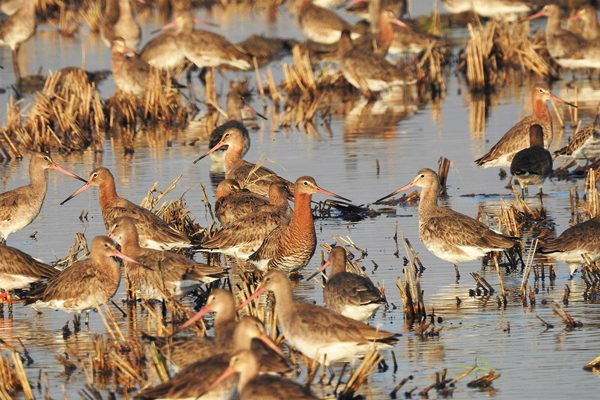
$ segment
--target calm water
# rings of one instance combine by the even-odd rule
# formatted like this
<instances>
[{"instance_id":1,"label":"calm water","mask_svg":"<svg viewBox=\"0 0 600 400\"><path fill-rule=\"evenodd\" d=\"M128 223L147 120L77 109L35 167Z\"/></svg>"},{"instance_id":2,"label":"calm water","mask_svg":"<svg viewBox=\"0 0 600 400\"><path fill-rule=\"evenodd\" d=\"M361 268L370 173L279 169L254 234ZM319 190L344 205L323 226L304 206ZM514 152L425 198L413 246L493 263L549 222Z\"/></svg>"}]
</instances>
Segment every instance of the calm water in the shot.
<instances>
[{"instance_id":1,"label":"calm water","mask_svg":"<svg viewBox=\"0 0 600 400\"><path fill-rule=\"evenodd\" d=\"M394 349L398 362L398 372L374 373L360 392L372 399L384 399L400 380L412 374L415 378L401 390L421 389L433 382L435 372L447 368L452 378L474 365L481 366L480 374L493 369L503 374L488 392L465 388L469 377L458 384L453 398L597 398L599 376L582 370L582 366L600 353L600 306L582 301L583 283L579 274L570 282L566 265L558 265L556 282L540 291L535 308L523 307L515 296L509 296L509 307L499 310L495 302L469 297L467 292L476 285L467 273L480 270L480 261L461 264L462 279L456 284L451 265L434 257L419 243L416 207L396 208L397 217L384 215L354 223L334 219L317 221L318 243L332 243L336 236L348 236L369 253L362 263L371 272L373 260L380 266L371 278L384 284L389 302L402 306L395 279L402 271L402 259L395 256L393 237L396 222L400 233L409 238L427 269L422 278L426 306L444 319L439 338L422 339L405 324L401 308L378 312L372 323L403 334ZM473 118L476 105L462 79L451 72L445 97L437 102L419 106L413 104L399 109L380 103L369 112L357 105L347 116L334 116L328 129L318 120L316 136L292 128L283 130L266 122L259 122L260 129L252 133L252 146L246 158L252 161L263 160L282 175L293 180L301 175L313 175L322 187L353 199L356 204L367 204L411 180L416 171L423 167L437 168L437 160L442 155L454 161L450 173L448 206L474 217L480 205L493 212L501 205L500 197L460 197L471 193L496 193L510 200L506 182L499 179L497 169L478 170L473 161L492 146L510 126L531 111L527 94L532 81L499 89L490 99L482 130ZM117 178L119 194L137 203L156 180L163 189L179 174L183 178L168 198L175 199L183 193L192 212L201 224L210 222L201 200L200 183L206 184L210 200L215 198L209 175L209 159L193 165L191 161L207 147L204 143L187 147L184 137L171 132L172 147L138 138L135 155L125 158L118 139L107 141L102 156L90 152L55 158L62 165L85 177L97 164L110 168ZM68 379L54 357L66 353L87 357L94 337L105 330L97 314L92 314L89 329L63 340L61 328L71 317L61 312L49 311L38 317L31 309L16 305L14 320L0 320L0 337L14 346L21 337L35 362L26 370L34 382L40 369L49 375L51 397L77 398L86 381L81 367ZM41 215L27 228L9 238L9 244L49 262L65 256L76 232L85 232L88 239L105 233L95 189L88 191L61 207L58 203L79 186L77 181L50 173L48 193ZM80 65L83 58L88 69L110 69L110 54L98 38L84 30L74 39L61 38L51 26L41 26L36 37L24 46L21 62L28 72L55 70L68 65ZM262 9L250 15L213 13L209 15L232 40L241 40L253 33L302 38L301 34L282 6L276 20L270 23ZM546 182L544 203L559 232L568 227L569 212L568 189L583 182ZM27 182L27 160L0 166L2 191ZM584 326L568 332L553 314L552 303L561 301L565 285L573 290L566 310ZM0 96L1 106L7 103L13 80L9 50L0 50L0 83L8 91ZM588 101L581 105L580 115L587 124L596 107L591 83L580 80L574 84L590 93ZM302 283L297 290L297 296L322 303L321 290L314 283ZM520 273L504 277L507 290L514 294L522 281ZM551 90L560 96L573 98L564 81L557 82ZM144 41L161 21L149 17L144 22ZM115 91L111 77L99 86L105 97ZM229 73L219 77L217 88L226 88L227 80L245 75ZM552 144L557 149L572 132L569 125ZM413 4L413 15L429 12L430 5ZM483 271L483 276L497 288L496 271ZM544 330L536 315L555 325L554 329ZM89 222L81 223L78 218L82 210L89 211ZM276 75L281 74L281 62L270 65ZM316 269L320 257L315 257L307 270ZM390 352L384 354L391 366ZM263 107L256 98L253 106ZM463 301L457 307L456 296ZM253 72L246 75L253 82ZM381 167L377 174L376 159ZM36 240L29 236L37 231Z\"/></svg>"}]
</instances>

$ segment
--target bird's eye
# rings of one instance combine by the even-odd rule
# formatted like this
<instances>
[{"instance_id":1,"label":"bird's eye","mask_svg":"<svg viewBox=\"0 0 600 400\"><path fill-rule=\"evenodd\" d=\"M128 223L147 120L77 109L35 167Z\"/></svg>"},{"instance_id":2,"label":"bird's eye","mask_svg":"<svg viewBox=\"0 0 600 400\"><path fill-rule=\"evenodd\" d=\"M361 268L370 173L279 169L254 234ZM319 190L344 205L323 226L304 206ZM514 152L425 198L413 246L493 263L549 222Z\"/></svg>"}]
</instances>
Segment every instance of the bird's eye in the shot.
<instances>
[{"instance_id":1,"label":"bird's eye","mask_svg":"<svg viewBox=\"0 0 600 400\"><path fill-rule=\"evenodd\" d=\"M421 173L420 178L424 178L425 177L423 173L422 175Z\"/></svg>"},{"instance_id":2,"label":"bird's eye","mask_svg":"<svg viewBox=\"0 0 600 400\"><path fill-rule=\"evenodd\" d=\"M308 181L304 181L303 183L306 187L308 185Z\"/></svg>"},{"instance_id":3,"label":"bird's eye","mask_svg":"<svg viewBox=\"0 0 600 400\"><path fill-rule=\"evenodd\" d=\"M50 161L50 158L48 156L44 156L44 160L46 161Z\"/></svg>"}]
</instances>

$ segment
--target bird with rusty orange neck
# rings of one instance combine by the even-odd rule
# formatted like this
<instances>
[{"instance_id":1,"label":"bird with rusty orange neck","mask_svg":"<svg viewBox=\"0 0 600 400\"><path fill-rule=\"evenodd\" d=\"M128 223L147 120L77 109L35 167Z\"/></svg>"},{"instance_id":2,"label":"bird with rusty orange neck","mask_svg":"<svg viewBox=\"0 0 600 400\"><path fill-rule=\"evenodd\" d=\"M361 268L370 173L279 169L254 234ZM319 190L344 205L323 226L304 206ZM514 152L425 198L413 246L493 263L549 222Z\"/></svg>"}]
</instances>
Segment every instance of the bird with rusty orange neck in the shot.
<instances>
[{"instance_id":1,"label":"bird with rusty orange neck","mask_svg":"<svg viewBox=\"0 0 600 400\"><path fill-rule=\"evenodd\" d=\"M313 256L316 246L316 235L311 205L311 195L318 193L348 201L350 200L322 188L318 186L314 178L307 176L302 176L295 181L294 188L294 209L289 225L282 225L270 233L255 253L250 256L248 260L260 270L265 271L273 269L290 273L294 273L305 267Z\"/></svg>"},{"instance_id":2,"label":"bird with rusty orange neck","mask_svg":"<svg viewBox=\"0 0 600 400\"><path fill-rule=\"evenodd\" d=\"M141 247L164 250L191 246L190 239L183 233L176 230L168 225L165 221L149 210L133 203L121 197L117 194L115 182L113 175L107 168L99 167L92 171L85 185L73 193L60 204L65 203L91 187L99 187L99 201L105 226L108 231L119 217L128 217L135 221Z\"/></svg>"},{"instance_id":3,"label":"bird with rusty orange neck","mask_svg":"<svg viewBox=\"0 0 600 400\"><path fill-rule=\"evenodd\" d=\"M552 94L548 88L543 85L534 85L531 90L531 94L533 113L522 119L504 134L500 140L483 156L476 160L475 163L480 166L485 168L492 167L509 167L514 156L519 151L529 147L529 137L530 127L535 124L541 125L543 131L544 147L548 148L552 142L553 136L552 118L546 105L546 101L554 101L574 107L574 105Z\"/></svg>"},{"instance_id":4,"label":"bird with rusty orange neck","mask_svg":"<svg viewBox=\"0 0 600 400\"><path fill-rule=\"evenodd\" d=\"M194 161L196 163L216 151L222 148L226 148L224 157L225 177L228 179L234 179L239 183L241 187L264 196L268 196L269 185L273 182L284 182L288 183L289 187L293 186L290 182L279 176L271 170L262 166L251 163L243 159L245 140L243 133L238 129L231 125L230 129L226 130L223 134L220 141L214 146Z\"/></svg>"}]
</instances>

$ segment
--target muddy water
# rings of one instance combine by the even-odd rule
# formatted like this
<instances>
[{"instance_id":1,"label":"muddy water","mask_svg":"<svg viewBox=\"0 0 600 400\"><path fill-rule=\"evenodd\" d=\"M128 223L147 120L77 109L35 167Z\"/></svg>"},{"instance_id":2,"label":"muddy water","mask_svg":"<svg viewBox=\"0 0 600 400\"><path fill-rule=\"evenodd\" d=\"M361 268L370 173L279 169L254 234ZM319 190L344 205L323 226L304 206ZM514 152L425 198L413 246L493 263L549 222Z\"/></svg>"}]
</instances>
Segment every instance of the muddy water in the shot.
<instances>
[{"instance_id":1,"label":"muddy water","mask_svg":"<svg viewBox=\"0 0 600 400\"><path fill-rule=\"evenodd\" d=\"M374 373L361 391L369 399L384 399L402 378L414 376L401 392L418 387L417 392L433 382L435 373L444 369L454 378L476 364L480 375L492 369L503 374L487 392L466 388L466 379L458 383L453 398L596 398L599 376L582 370L582 366L600 353L600 305L582 300L583 283L579 274L570 281L566 265L557 265L557 280L542 282L535 307L523 307L515 294L522 280L519 273L503 276L510 300L507 309L499 309L494 300L468 296L475 284L468 273L477 270L498 289L496 270L481 271L480 261L461 264L462 279L456 283L452 266L430 254L419 241L416 207L397 207L394 212L352 223L336 219L321 219L316 222L319 243L333 243L335 237L347 236L369 253L362 262L375 281L383 283L390 304L402 306L395 282L403 267L402 250L398 259L392 237L397 223L399 233L410 239L426 268L422 278L426 306L443 319L439 338L421 339L405 322L400 307L379 311L371 323L403 334L395 348L397 372ZM300 175L313 175L322 187L353 199L356 204L367 204L409 181L421 167L436 168L440 155L452 160L447 205L473 217L481 205L491 214L512 198L504 180L500 180L497 169L480 170L472 162L489 148L519 119L530 111L527 94L530 81L500 89L489 99L484 118L476 118L483 102L472 97L461 79L450 73L445 98L425 105L382 102L368 108L357 102L346 116L333 116L330 121L317 124L317 133L309 135L294 128L284 129L259 121L259 129L252 132L252 146L246 158L252 161L262 160L279 173L293 180ZM157 141L139 137L134 156L124 157L119 139L107 140L104 155L86 153L55 157L59 163L85 177L95 165L104 165L115 173L119 195L138 202L156 180L163 188L179 175L183 177L169 199L184 195L192 212L203 225L209 221L201 200L200 183L206 185L209 198L213 198L208 159L193 166L192 160L205 149L206 144L185 145L187 138L174 132ZM68 377L55 357L65 353L84 359L91 350L93 336L105 332L97 314L92 314L89 328L64 340L61 328L71 317L52 310L38 316L29 308L16 305L14 320L0 319L0 338L15 346L21 337L34 361L26 370L34 383L40 370L48 374L50 396L76 398L87 381L81 367ZM96 191L90 190L61 207L58 203L79 186L76 181L50 173L47 200L39 217L29 227L11 236L8 243L50 263L66 254L76 232L84 232L89 239L104 232ZM40 27L37 37L24 46L22 62L29 72L55 70L67 65L81 65L82 53L87 69L110 69L110 55L98 38L85 32L73 39L60 38L51 27ZM252 32L298 38L303 37L283 8L271 24L263 10L249 16L209 14L233 40L241 40ZM544 204L559 233L568 227L569 212L568 189L583 182L546 182ZM27 182L27 162L14 162L0 166L2 191ZM584 327L566 331L552 310L552 303L561 301L566 285L572 291L567 309ZM0 78L6 93L0 95L0 110L5 108L13 78L8 50L0 50ZM587 123L596 106L592 84L580 80L575 84L590 97L579 112ZM313 282L302 282L296 290L297 297L322 303L321 290ZM563 97L572 97L574 92L560 80L551 89ZM570 126L557 135L553 148L563 144L572 132ZM148 32L162 22L150 17L144 23L145 40ZM115 89L110 78L99 86L106 97ZM229 73L219 79L217 87L226 88L226 80L244 75ZM555 326L547 331L537 319L538 315ZM317 255L307 269L315 269L319 261ZM77 216L87 211L88 221L81 222ZM280 63L270 65L276 74L281 72ZM393 360L389 351L384 353L390 366ZM528 202L536 208L538 199L530 198ZM321 392L328 394L332 389L316 387ZM462 196L486 193L494 196ZM257 98L253 105L263 107ZM125 295L120 288L117 299ZM379 266L373 273L373 261ZM244 74L253 81L254 74ZM271 108L266 111L273 120Z\"/></svg>"}]
</instances>

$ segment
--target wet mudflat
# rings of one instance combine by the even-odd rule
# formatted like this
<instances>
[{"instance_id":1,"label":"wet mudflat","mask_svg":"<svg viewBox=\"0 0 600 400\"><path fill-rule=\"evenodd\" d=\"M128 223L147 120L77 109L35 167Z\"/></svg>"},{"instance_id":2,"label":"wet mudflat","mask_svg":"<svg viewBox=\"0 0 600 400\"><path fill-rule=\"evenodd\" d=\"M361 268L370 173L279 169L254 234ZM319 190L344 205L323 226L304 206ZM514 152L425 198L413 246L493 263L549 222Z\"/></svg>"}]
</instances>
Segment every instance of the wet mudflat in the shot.
<instances>
[{"instance_id":1,"label":"wet mudflat","mask_svg":"<svg viewBox=\"0 0 600 400\"><path fill-rule=\"evenodd\" d=\"M446 369L448 378L456 378L476 365L471 375L456 383L452 398L595 398L599 375L582 370L583 365L598 355L600 347L600 306L594 297L584 300L585 285L579 271L571 281L566 264L554 264L555 279L528 279L537 302L523 306L519 293L522 277L521 270L502 275L508 301L506 307L497 305L499 287L496 267L482 269L480 260L459 265L462 277L457 283L452 266L429 253L419 241L416 205L394 206L390 212L353 222L334 217L316 219L318 245L348 238L366 252L360 262L374 281L382 283L390 306L378 311L371 324L403 335L393 349L382 352L390 369L372 374L358 392L370 399L385 399L404 378L411 377L397 393L400 398L414 389L413 396L435 382L435 374ZM481 169L474 164L516 121L531 111L528 90L534 79L501 87L486 100L485 119L477 113L482 101L471 94L463 79L450 72L447 77L447 91L442 98L422 104L416 100L392 106L384 102L366 104L358 99L345 114L318 119L314 131L278 126L274 107L264 109L269 121L258 121L258 129L250 131L252 145L245 159L261 161L290 180L309 174L323 187L352 199L355 204L368 204L410 181L421 167L436 168L441 155L451 160L446 205L474 217L482 207L489 215L497 215L515 199L495 168ZM105 165L116 176L119 195L138 203L156 181L162 189L181 174L177 187L167 196L172 199L184 195L190 210L202 227L212 223L202 199L201 184L205 186L208 199L215 199L209 159L195 165L191 162L207 148L207 142L194 141L185 132L172 131L158 137L138 136L134 155L125 155L121 137L108 135L101 155L89 151L53 157L62 165L85 178L95 166ZM72 318L63 312L45 311L39 316L31 308L16 304L13 319L0 319L0 339L21 351L20 338L33 360L25 369L33 385L40 379L41 390L34 388L35 396L80 398L82 389L91 382L85 370L94 356L94 338L108 333L99 315L92 312L89 327L65 336L62 327ZM49 263L66 255L76 232L84 232L88 239L105 233L95 189L60 207L59 203L80 185L51 174L46 202L39 217L29 227L11 236L7 243ZM57 69L66 65L80 65L83 47L86 69L110 69L110 53L95 36L84 34L68 40L41 26L40 33L23 48L29 71ZM405 253L401 242L399 254L393 237L395 233L409 239L426 269L420 277L427 313L434 312L439 336L420 336L404 317L396 278L402 274ZM283 10L273 23L266 23L262 11L250 16L209 14L231 40L241 40L253 32L289 37L303 37ZM546 181L542 203L558 234L570 225L569 189L577 186L582 194L583 179ZM579 100L579 116L585 125L594 118L598 97L594 97L595 82L581 77L573 84L589 97ZM3 189L16 187L27 182L27 161L14 161L0 166ZM151 330L152 317L138 308L137 314L124 319L115 307L110 306L124 334ZM322 289L314 282L300 281L294 291L299 300L322 304ZM492 296L469 294L476 285L469 272L478 272L497 290ZM492 370L502 375L487 389L468 388L466 383ZM225 92L228 80L245 77L254 82L254 72L240 73L229 72L217 77L216 89ZM577 96L565 77L552 85L553 93L570 100ZM0 74L4 94L0 95L1 109L5 109L11 90L12 72L4 69ZM554 312L555 304L560 304L582 327L567 329ZM573 132L569 122L564 130L556 129L552 150L562 147ZM321 263L320 247L303 274L306 278ZM110 78L99 85L103 97L112 94L115 86ZM314 382L311 388L317 393L330 396L334 388ZM106 399L115 386L110 382L104 387L97 380L94 384ZM76 367L68 373L57 358L68 357ZM532 195L525 199L532 208L541 208L539 199ZM263 112L261 97L253 96L252 105ZM278 61L270 65L277 77L283 75ZM120 304L125 295L123 284L114 299ZM144 33L159 25L158 21L148 20ZM567 305L563 303L566 287L570 290ZM549 330L537 317L553 325ZM156 375L147 377L150 382L158 382ZM567 122L566 110L558 106ZM432 390L429 397L441 396ZM377 211L385 206L370 206ZM3 50L0 57L11 56ZM8 58L0 64L11 65Z\"/></svg>"}]
</instances>

